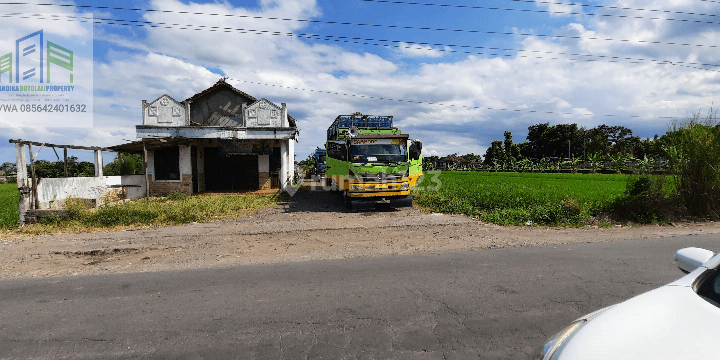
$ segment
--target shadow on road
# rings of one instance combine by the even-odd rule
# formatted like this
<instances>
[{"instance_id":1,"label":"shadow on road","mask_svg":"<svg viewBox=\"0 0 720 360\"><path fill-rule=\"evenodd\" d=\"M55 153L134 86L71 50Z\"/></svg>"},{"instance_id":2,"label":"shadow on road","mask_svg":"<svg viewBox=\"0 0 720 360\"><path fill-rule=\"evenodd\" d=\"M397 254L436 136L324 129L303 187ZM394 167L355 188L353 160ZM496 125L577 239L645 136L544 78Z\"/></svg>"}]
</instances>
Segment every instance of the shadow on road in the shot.
<instances>
[{"instance_id":1,"label":"shadow on road","mask_svg":"<svg viewBox=\"0 0 720 360\"><path fill-rule=\"evenodd\" d=\"M296 194L286 201L287 207L286 212L324 212L347 213L387 212L398 212L403 208L397 208L387 204L377 204L370 202L356 204L352 210L345 207L342 197L342 193L338 191L331 191L326 189L322 186L322 182L315 179L305 179L302 186Z\"/></svg>"}]
</instances>

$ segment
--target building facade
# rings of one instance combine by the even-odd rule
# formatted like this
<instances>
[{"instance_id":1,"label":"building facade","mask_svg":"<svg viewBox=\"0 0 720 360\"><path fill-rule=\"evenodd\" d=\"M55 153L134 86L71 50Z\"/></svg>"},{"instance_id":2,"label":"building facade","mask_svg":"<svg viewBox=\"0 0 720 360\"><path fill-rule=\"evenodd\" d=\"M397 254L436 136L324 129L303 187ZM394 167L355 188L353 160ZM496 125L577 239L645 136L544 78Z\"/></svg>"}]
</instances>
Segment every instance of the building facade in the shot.
<instances>
[{"instance_id":1,"label":"building facade","mask_svg":"<svg viewBox=\"0 0 720 360\"><path fill-rule=\"evenodd\" d=\"M235 88L222 79L213 86L183 101L177 101L166 93L152 102L142 101L142 125L136 125L136 135L140 140L112 147L115 151L131 153L143 153L146 160L146 174L147 188L150 195L164 196L176 191L190 195L211 192L239 192L276 189L285 191L294 177L294 146L299 134L295 120L289 115L285 103L278 105L266 99L257 99Z\"/></svg>"}]
</instances>

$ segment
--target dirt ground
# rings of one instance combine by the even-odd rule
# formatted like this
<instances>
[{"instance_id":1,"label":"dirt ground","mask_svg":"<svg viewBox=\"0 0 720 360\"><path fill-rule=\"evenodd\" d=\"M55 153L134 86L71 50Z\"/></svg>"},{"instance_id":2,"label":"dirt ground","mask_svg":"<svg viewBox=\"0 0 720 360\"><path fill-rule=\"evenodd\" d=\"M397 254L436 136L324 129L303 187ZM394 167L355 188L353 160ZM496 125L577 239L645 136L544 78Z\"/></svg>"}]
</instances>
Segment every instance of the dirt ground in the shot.
<instances>
[{"instance_id":1,"label":"dirt ground","mask_svg":"<svg viewBox=\"0 0 720 360\"><path fill-rule=\"evenodd\" d=\"M444 252L524 246L627 240L643 238L661 238L692 234L720 233L719 223L678 223L671 226L627 226L608 228L589 227L585 228L505 227L489 224L461 215L427 213L411 207L395 209L381 207L367 211L350 211L345 209L338 194L320 191L299 192L287 202L279 206L232 219L205 223L196 223L179 226L99 233L58 234L0 239L0 279L165 271L271 263Z\"/></svg>"}]
</instances>

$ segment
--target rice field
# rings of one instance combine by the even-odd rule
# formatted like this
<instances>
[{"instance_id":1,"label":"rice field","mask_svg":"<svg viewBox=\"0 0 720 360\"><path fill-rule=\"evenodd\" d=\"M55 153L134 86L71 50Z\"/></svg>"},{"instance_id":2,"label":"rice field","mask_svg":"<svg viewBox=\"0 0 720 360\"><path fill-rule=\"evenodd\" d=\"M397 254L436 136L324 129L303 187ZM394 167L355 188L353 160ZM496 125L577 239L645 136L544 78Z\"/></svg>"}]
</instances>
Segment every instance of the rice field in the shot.
<instances>
[{"instance_id":1,"label":"rice field","mask_svg":"<svg viewBox=\"0 0 720 360\"><path fill-rule=\"evenodd\" d=\"M5 230L17 228L19 224L19 215L18 210L19 194L16 183L5 183L0 185L0 230Z\"/></svg>"},{"instance_id":2,"label":"rice field","mask_svg":"<svg viewBox=\"0 0 720 360\"><path fill-rule=\"evenodd\" d=\"M608 208L616 198L623 195L627 182L628 175L586 174L476 172L449 172L437 174L427 173L413 192L415 203L437 212L460 213L489 222L501 225L546 225L583 226L589 218Z\"/></svg>"}]
</instances>

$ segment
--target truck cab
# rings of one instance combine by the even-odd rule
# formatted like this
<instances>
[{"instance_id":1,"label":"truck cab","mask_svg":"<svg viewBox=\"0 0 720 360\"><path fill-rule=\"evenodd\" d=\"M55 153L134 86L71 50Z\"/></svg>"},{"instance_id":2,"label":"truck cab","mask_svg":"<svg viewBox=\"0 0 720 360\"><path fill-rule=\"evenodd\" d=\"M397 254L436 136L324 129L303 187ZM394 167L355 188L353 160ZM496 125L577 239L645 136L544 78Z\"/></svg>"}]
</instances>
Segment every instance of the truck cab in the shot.
<instances>
[{"instance_id":1,"label":"truck cab","mask_svg":"<svg viewBox=\"0 0 720 360\"><path fill-rule=\"evenodd\" d=\"M326 149L316 149L316 150L313 156L314 158L315 166L313 170L314 174L324 179L326 171Z\"/></svg>"},{"instance_id":2,"label":"truck cab","mask_svg":"<svg viewBox=\"0 0 720 360\"><path fill-rule=\"evenodd\" d=\"M326 184L336 190L342 191L346 207L353 208L353 202L411 203L410 191L422 174L422 143L418 140L410 138L392 125L392 116L354 115L338 116L328 131Z\"/></svg>"}]
</instances>

